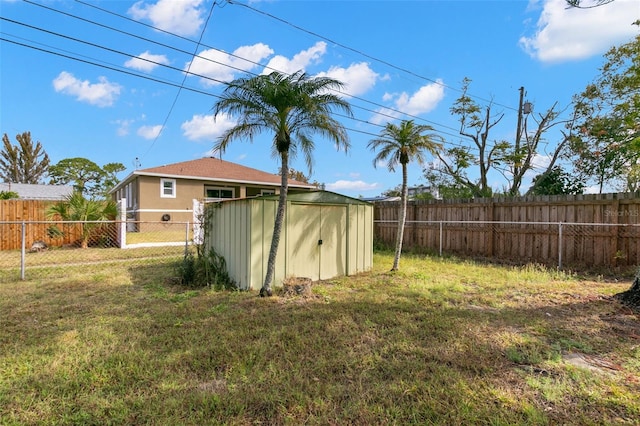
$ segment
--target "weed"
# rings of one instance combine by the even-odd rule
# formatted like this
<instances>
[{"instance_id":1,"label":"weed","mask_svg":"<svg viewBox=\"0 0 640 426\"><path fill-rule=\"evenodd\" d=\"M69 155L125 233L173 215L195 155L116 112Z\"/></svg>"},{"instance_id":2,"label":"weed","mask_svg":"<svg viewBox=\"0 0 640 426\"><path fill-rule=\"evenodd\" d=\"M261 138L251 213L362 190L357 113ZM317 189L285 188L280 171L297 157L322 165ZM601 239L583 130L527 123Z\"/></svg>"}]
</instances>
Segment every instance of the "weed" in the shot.
<instances>
[{"instance_id":1,"label":"weed","mask_svg":"<svg viewBox=\"0 0 640 426\"><path fill-rule=\"evenodd\" d=\"M207 286L216 289L232 289L236 288L235 284L228 274L224 257L220 255L212 248L205 254L202 248L198 246L197 256L190 252L187 253L178 267L178 273L181 278L181 283L186 286L193 287L203 287Z\"/></svg>"}]
</instances>

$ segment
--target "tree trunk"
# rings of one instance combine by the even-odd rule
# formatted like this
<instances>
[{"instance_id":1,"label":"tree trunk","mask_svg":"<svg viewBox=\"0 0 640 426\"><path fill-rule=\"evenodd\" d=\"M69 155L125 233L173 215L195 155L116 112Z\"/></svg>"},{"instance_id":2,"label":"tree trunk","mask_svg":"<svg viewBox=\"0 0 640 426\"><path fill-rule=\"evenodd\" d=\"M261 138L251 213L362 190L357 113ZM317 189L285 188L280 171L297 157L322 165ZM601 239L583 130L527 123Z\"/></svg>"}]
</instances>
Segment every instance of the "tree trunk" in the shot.
<instances>
[{"instance_id":1,"label":"tree trunk","mask_svg":"<svg viewBox=\"0 0 640 426\"><path fill-rule=\"evenodd\" d=\"M286 211L287 196L288 188L288 152L281 152L281 185L273 233L272 240L267 265L267 269L264 282L260 292L260 297L271 296L272 294L271 283L274 276L276 260L280 237Z\"/></svg>"},{"instance_id":2,"label":"tree trunk","mask_svg":"<svg viewBox=\"0 0 640 426\"><path fill-rule=\"evenodd\" d=\"M631 308L632 310L640 312L640 270L629 290L614 295L615 298L619 300L625 305Z\"/></svg>"},{"instance_id":3,"label":"tree trunk","mask_svg":"<svg viewBox=\"0 0 640 426\"><path fill-rule=\"evenodd\" d=\"M407 165L402 163L402 174L401 201L400 211L398 219L398 225L396 239L396 245L393 265L391 270L396 272L399 268L399 264L402 248L404 229L406 217L407 203L407 194L408 190L407 185Z\"/></svg>"}]
</instances>

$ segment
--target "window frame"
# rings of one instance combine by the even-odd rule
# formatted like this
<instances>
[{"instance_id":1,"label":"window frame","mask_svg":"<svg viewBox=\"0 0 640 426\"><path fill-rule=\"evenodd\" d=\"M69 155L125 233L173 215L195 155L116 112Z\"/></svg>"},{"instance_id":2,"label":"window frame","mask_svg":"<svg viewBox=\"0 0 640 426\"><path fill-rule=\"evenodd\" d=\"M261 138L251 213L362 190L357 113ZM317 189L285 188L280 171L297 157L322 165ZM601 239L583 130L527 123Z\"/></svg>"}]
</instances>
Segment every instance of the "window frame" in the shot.
<instances>
[{"instance_id":1,"label":"window frame","mask_svg":"<svg viewBox=\"0 0 640 426\"><path fill-rule=\"evenodd\" d=\"M160 197L163 198L176 198L177 192L177 186L176 179L165 178L161 178L160 181ZM166 194L165 191L165 183L170 183L171 185L171 194Z\"/></svg>"},{"instance_id":2,"label":"window frame","mask_svg":"<svg viewBox=\"0 0 640 426\"><path fill-rule=\"evenodd\" d=\"M217 200L230 199L234 199L235 197L235 189L236 188L232 187L208 186L208 185L204 187L204 196L206 199ZM231 196L230 198L220 197L209 197L207 193L208 190L229 191L231 191Z\"/></svg>"}]
</instances>

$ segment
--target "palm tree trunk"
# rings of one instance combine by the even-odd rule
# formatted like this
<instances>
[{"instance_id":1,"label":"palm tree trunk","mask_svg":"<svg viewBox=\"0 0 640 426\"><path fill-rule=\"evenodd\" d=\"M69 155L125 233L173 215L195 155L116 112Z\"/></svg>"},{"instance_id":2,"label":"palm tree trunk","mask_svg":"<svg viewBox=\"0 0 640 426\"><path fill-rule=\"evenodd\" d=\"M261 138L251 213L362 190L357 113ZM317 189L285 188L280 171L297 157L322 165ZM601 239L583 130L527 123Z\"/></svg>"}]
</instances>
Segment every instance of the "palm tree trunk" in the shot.
<instances>
[{"instance_id":1,"label":"palm tree trunk","mask_svg":"<svg viewBox=\"0 0 640 426\"><path fill-rule=\"evenodd\" d=\"M402 248L404 229L406 217L407 203L407 194L408 190L407 185L407 165L402 163L402 171L403 177L401 191L401 200L400 213L398 219L398 225L396 239L396 244L393 267L392 266L392 271L397 271L399 268L399 264Z\"/></svg>"},{"instance_id":2,"label":"palm tree trunk","mask_svg":"<svg viewBox=\"0 0 640 426\"><path fill-rule=\"evenodd\" d=\"M281 185L273 233L272 240L267 265L267 269L264 282L260 292L260 296L272 296L271 283L274 277L276 258L279 244L280 236L284 220L286 210L288 186L288 152L281 152Z\"/></svg>"}]
</instances>

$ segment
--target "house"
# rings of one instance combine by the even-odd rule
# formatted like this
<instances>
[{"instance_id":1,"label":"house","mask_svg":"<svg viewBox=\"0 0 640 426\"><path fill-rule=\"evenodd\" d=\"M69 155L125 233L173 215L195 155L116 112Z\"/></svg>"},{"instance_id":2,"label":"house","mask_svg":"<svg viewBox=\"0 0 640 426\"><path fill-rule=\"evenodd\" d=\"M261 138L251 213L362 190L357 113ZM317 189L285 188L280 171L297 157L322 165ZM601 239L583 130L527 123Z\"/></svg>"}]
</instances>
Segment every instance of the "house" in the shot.
<instances>
[{"instance_id":1,"label":"house","mask_svg":"<svg viewBox=\"0 0 640 426\"><path fill-rule=\"evenodd\" d=\"M274 174L211 157L181 162L134 171L109 191L114 200L126 200L127 219L137 222L173 222L194 222L194 200L212 201L226 199L248 198L263 195L279 193L281 181L280 175ZM308 190L316 189L314 185L289 179L289 187L293 189Z\"/></svg>"},{"instance_id":2,"label":"house","mask_svg":"<svg viewBox=\"0 0 640 426\"><path fill-rule=\"evenodd\" d=\"M430 186L420 185L421 186L409 187L408 190L408 198L414 198L423 194L427 194L431 195L434 199L438 199L439 197L438 189Z\"/></svg>"},{"instance_id":3,"label":"house","mask_svg":"<svg viewBox=\"0 0 640 426\"><path fill-rule=\"evenodd\" d=\"M52 185L32 184L10 183L0 183L0 192L13 192L17 193L20 199L29 200L57 201L65 199L73 193L73 187L65 185Z\"/></svg>"}]
</instances>

